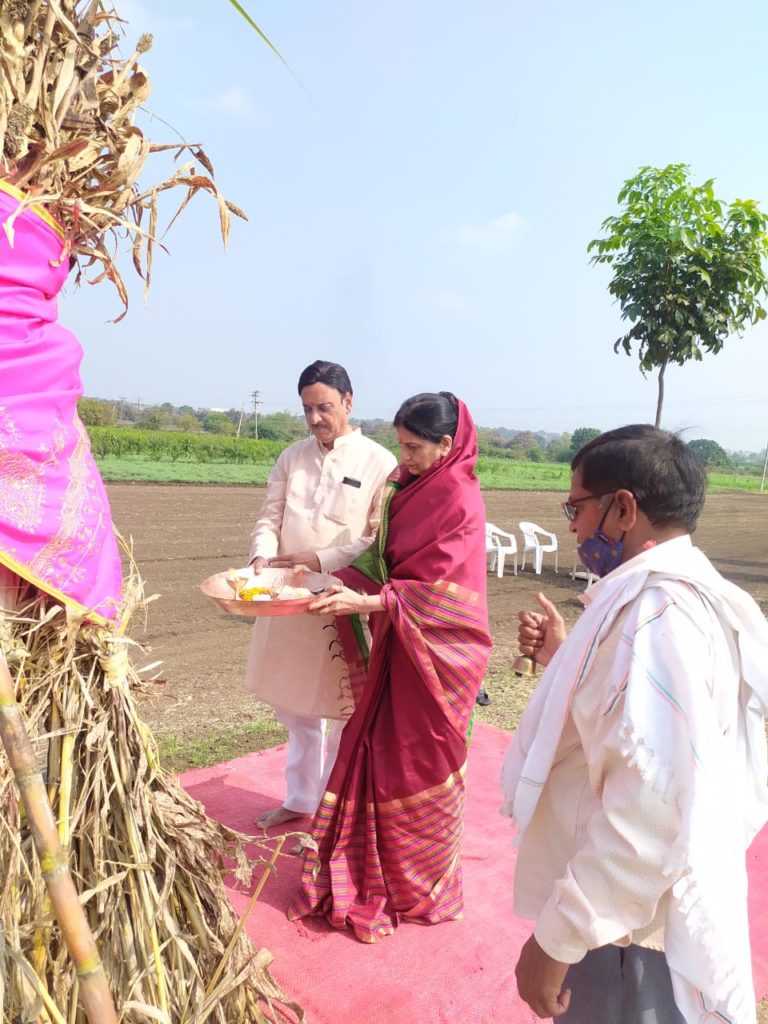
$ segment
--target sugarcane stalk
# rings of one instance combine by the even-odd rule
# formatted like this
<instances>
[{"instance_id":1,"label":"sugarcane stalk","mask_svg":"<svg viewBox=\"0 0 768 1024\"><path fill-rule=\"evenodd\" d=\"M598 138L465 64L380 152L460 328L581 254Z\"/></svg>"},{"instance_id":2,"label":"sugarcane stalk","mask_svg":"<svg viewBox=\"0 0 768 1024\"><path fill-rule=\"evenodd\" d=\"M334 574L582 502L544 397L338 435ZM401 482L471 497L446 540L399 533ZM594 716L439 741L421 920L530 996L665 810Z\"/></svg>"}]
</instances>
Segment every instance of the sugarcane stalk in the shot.
<instances>
[{"instance_id":1,"label":"sugarcane stalk","mask_svg":"<svg viewBox=\"0 0 768 1024\"><path fill-rule=\"evenodd\" d=\"M228 945L214 974L206 988L206 998L213 991L244 927L246 922L262 891L267 879L273 870L285 840L286 836L281 836L276 845L269 862L265 867L260 880L253 893L246 909L235 929Z\"/></svg>"},{"instance_id":2,"label":"sugarcane stalk","mask_svg":"<svg viewBox=\"0 0 768 1024\"><path fill-rule=\"evenodd\" d=\"M60 782L58 807L59 813L58 828L61 845L65 851L69 849L71 837L71 820L70 816L73 774L73 756L75 741L74 732L69 732L62 736Z\"/></svg>"},{"instance_id":3,"label":"sugarcane stalk","mask_svg":"<svg viewBox=\"0 0 768 1024\"><path fill-rule=\"evenodd\" d=\"M47 950L50 932L50 926L46 925L42 925L35 929L33 944L32 966L36 975L40 980L41 987L45 988L45 983L43 979L43 975L47 954ZM50 900L46 897L43 904L43 912L50 912Z\"/></svg>"},{"instance_id":4,"label":"sugarcane stalk","mask_svg":"<svg viewBox=\"0 0 768 1024\"><path fill-rule=\"evenodd\" d=\"M60 763L60 753L61 739L60 732L62 723L58 705L54 700L51 707L49 729L51 736L48 749L47 788L49 802L53 806L55 801L58 787L58 774Z\"/></svg>"},{"instance_id":5,"label":"sugarcane stalk","mask_svg":"<svg viewBox=\"0 0 768 1024\"><path fill-rule=\"evenodd\" d=\"M156 918L150 896L146 870L147 858L141 847L140 839L137 832L135 819L130 812L130 804L127 799L122 776L118 766L112 742L107 742L107 754L112 768L113 778L119 798L124 822L135 864L140 867L137 877L137 886L149 930L157 984L159 1007L164 1013L168 1014L168 996L165 973L156 924Z\"/></svg>"},{"instance_id":6,"label":"sugarcane stalk","mask_svg":"<svg viewBox=\"0 0 768 1024\"><path fill-rule=\"evenodd\" d=\"M234 948L229 942L238 920L228 904L219 868L234 854L242 877L254 865L243 844L252 841L213 823L157 762L155 740L138 718L131 690L137 679L127 656L129 643L102 629L83 625L75 637L62 626L64 615L39 594L29 594L29 603L10 616L0 610L0 650L6 654L23 720L39 755L42 743L54 747L48 759L55 817L68 805L70 841L69 862L123 1022L180 1024L289 1023L303 1018L300 1008L287 1000L267 972L267 958L257 956L241 928ZM49 903L22 800L13 799L14 782L0 742L0 798L7 807L4 830L0 830L0 889L5 945L10 956L7 991L0 1001L15 1021L31 1014L36 1024L45 1024L42 990L49 990L51 1024L86 1024L85 1014L76 1004L82 990ZM75 736L71 794L61 802L61 787L69 772L62 751L64 736ZM207 996L208 981L222 960L226 963ZM136 594L138 585L130 576L126 592ZM168 1011L161 1009L161 989Z\"/></svg>"},{"instance_id":7,"label":"sugarcane stalk","mask_svg":"<svg viewBox=\"0 0 768 1024\"><path fill-rule=\"evenodd\" d=\"M117 1024L116 1012L98 951L68 867L67 857L61 846L55 821L33 747L25 728L20 709L16 701L14 685L4 656L0 656L0 734L26 810L41 869L66 946L75 963L85 1012L90 1024Z\"/></svg>"}]
</instances>

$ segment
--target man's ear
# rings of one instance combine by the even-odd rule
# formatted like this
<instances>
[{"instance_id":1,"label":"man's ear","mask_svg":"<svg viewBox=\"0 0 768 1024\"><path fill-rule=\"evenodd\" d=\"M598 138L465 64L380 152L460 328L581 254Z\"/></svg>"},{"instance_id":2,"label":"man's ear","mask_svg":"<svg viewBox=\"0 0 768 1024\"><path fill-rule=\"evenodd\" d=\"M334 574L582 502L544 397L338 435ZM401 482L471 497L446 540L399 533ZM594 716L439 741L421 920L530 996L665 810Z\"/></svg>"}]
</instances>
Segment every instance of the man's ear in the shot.
<instances>
[{"instance_id":1,"label":"man's ear","mask_svg":"<svg viewBox=\"0 0 768 1024\"><path fill-rule=\"evenodd\" d=\"M632 529L637 522L638 512L637 500L632 492L626 489L620 489L615 492L614 499L619 515L619 521L622 528L625 531Z\"/></svg>"}]
</instances>

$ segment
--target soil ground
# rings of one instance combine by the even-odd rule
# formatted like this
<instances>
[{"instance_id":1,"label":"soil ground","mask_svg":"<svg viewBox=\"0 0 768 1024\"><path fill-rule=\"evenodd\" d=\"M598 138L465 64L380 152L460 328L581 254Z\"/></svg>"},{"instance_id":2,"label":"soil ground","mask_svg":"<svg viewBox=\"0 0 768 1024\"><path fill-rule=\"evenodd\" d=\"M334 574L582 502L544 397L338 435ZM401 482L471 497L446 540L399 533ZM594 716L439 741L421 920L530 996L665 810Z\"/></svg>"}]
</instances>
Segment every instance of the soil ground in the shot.
<instances>
[{"instance_id":1,"label":"soil ground","mask_svg":"<svg viewBox=\"0 0 768 1024\"><path fill-rule=\"evenodd\" d=\"M242 691L242 677L250 631L250 620L227 615L201 595L197 585L208 575L246 563L250 534L265 493L262 487L122 484L109 484L108 489L115 523L126 538L133 538L134 553L148 593L161 595L148 609L146 629L140 617L131 628L131 636L147 649L132 658L137 667L159 661L163 664L146 675L161 677L142 706L142 713L160 739L173 768L201 762L207 754L183 755L182 748L208 739L211 762L281 741L282 734L269 709ZM531 688L510 672L516 649L517 612L535 607L535 592L542 589L570 623L577 617L585 581L571 578L576 546L559 506L564 495L552 492L484 491L488 520L519 537L518 520L531 520L558 534L560 571L555 574L553 556L545 555L543 573L536 577L529 564L514 577L510 565L504 578L488 577L489 607L495 646L485 684L493 702L477 711L482 720L513 729ZM695 539L726 577L750 592L768 615L768 494L733 492L709 495ZM239 745L226 745L234 737L239 737Z\"/></svg>"},{"instance_id":2,"label":"soil ground","mask_svg":"<svg viewBox=\"0 0 768 1024\"><path fill-rule=\"evenodd\" d=\"M149 606L146 629L136 620L130 633L146 650L133 656L135 666L162 660L162 667L146 674L161 677L143 703L142 712L159 739L165 767L179 770L197 764L210 764L280 742L285 738L270 709L243 692L241 683L251 622L222 613L199 592L198 583L213 573L241 565L247 560L250 532L264 496L264 487L113 484L107 486L115 523L126 538L133 538L134 552L149 595L159 593L160 599ZM532 520L558 534L560 571L555 573L552 555L545 555L543 573L536 577L529 565L514 576L509 568L504 578L488 577L489 607L495 646L485 684L493 702L477 709L479 718L504 728L513 729L533 687L531 681L516 677L510 668L516 652L517 611L535 607L535 591L543 590L570 623L578 616L585 581L571 578L576 544L558 507L563 495L552 492L485 491L487 519L515 534L519 519ZM751 491L709 495L695 540L724 575L751 593L768 616L768 496ZM768 999L757 1007L758 1024L768 1024Z\"/></svg>"}]
</instances>

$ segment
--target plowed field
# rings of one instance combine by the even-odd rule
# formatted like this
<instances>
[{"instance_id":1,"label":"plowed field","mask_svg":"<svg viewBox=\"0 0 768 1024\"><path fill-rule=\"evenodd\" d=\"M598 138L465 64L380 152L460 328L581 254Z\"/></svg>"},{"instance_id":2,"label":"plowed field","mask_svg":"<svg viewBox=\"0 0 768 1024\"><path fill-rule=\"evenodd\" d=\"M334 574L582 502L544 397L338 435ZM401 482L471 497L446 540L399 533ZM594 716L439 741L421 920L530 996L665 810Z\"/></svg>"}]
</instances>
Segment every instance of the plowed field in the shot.
<instances>
[{"instance_id":1,"label":"plowed field","mask_svg":"<svg viewBox=\"0 0 768 1024\"><path fill-rule=\"evenodd\" d=\"M241 682L250 629L249 620L228 616L202 596L197 586L207 575L246 563L250 534L264 496L264 488L247 487L112 484L108 487L115 523L125 536L133 538L135 555L149 594L161 595L149 608L146 630L140 620L133 624L132 636L152 650L133 656L137 666L161 659L163 681L141 709L156 733L187 738L242 726L263 719L268 710L243 693ZM509 728L514 722L513 681L508 670L516 650L515 639L518 610L534 606L534 592L543 590L570 622L578 615L584 581L571 578L576 545L558 505L563 496L552 492L485 491L487 518L503 529L516 533L518 520L531 520L558 534L560 571L555 574L553 557L546 554L542 576L534 575L529 564L514 577L509 567L504 579L488 576L489 604L495 645L486 686L494 703L480 711L483 718ZM709 496L695 539L724 575L750 592L768 613L768 494L734 492Z\"/></svg>"}]
</instances>

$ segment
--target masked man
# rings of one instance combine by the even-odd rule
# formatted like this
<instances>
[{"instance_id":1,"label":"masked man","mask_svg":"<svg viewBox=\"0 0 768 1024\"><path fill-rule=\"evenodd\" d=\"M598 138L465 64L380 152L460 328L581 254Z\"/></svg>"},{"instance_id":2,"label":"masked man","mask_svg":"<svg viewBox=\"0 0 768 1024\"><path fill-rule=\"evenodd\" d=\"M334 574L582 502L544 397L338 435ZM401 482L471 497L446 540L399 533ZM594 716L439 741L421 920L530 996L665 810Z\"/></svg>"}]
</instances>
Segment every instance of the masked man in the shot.
<instances>
[{"instance_id":1,"label":"masked man","mask_svg":"<svg viewBox=\"0 0 768 1024\"><path fill-rule=\"evenodd\" d=\"M705 499L706 473L692 450L679 437L642 424L606 432L584 446L573 459L570 498L563 506L585 567L602 578L588 590L588 605L568 637L558 611L539 594L542 613L521 613L520 650L548 666L517 731L502 772L506 811L516 822L520 847L515 880L515 911L537 922L516 966L519 993L540 1017L558 1017L571 1024L687 1024L707 1020L747 1024L755 1019L747 913L746 848L768 818L765 714L768 703L768 624L752 598L722 577L690 539Z\"/></svg>"}]
</instances>

